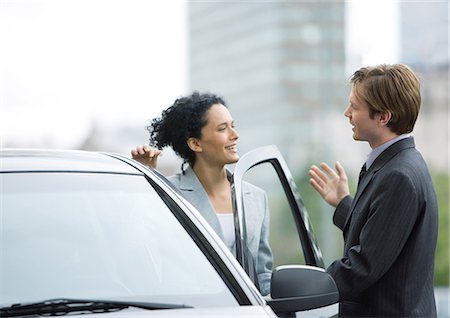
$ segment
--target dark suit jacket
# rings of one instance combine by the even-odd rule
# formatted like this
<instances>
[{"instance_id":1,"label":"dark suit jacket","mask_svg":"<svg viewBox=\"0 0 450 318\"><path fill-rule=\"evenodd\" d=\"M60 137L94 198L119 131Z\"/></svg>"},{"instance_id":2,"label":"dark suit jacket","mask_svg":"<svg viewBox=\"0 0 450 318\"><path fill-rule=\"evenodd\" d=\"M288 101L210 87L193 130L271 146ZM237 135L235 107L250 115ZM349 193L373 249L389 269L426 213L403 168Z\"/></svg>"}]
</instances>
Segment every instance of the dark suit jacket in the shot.
<instances>
[{"instance_id":1,"label":"dark suit jacket","mask_svg":"<svg viewBox=\"0 0 450 318\"><path fill-rule=\"evenodd\" d=\"M420 153L416 150L413 137L398 141L381 153L370 167L358 188L354 199L349 196L345 197L336 208L333 221L343 232L345 241L343 258L332 263L327 270L334 277L340 293L340 316L411 317L436 317L436 312L433 285L434 255L437 238L438 212L436 196L428 169Z\"/></svg>"}]
</instances>

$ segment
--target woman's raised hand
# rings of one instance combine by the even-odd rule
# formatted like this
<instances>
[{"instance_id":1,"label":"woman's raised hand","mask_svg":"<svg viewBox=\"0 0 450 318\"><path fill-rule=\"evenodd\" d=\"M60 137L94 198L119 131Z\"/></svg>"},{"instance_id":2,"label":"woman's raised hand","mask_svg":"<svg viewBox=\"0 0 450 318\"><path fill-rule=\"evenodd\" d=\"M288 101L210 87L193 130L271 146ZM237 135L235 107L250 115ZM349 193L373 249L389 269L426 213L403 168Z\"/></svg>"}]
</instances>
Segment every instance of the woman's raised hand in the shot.
<instances>
[{"instance_id":1,"label":"woman's raised hand","mask_svg":"<svg viewBox=\"0 0 450 318\"><path fill-rule=\"evenodd\" d=\"M153 148L147 145L142 145L144 146L138 146L134 149L131 150L132 159L133 159L143 164L153 168L156 168L157 164L158 157L159 157L162 151L155 148Z\"/></svg>"}]
</instances>

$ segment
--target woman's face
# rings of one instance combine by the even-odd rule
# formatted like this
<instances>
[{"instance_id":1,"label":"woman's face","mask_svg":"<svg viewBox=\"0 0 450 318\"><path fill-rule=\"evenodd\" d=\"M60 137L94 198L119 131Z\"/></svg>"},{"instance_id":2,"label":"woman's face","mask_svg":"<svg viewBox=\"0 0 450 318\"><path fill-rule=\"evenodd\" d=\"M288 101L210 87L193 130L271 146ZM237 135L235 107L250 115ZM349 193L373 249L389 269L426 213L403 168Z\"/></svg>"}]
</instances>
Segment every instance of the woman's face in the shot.
<instances>
[{"instance_id":1,"label":"woman's face","mask_svg":"<svg viewBox=\"0 0 450 318\"><path fill-rule=\"evenodd\" d=\"M221 104L213 104L206 113L206 124L201 131L201 138L198 140L200 145L201 151L197 152L197 157L201 156L201 159L206 162L223 166L223 165L237 162L239 158L237 148L237 140L239 136L234 126L233 118L227 108Z\"/></svg>"}]
</instances>

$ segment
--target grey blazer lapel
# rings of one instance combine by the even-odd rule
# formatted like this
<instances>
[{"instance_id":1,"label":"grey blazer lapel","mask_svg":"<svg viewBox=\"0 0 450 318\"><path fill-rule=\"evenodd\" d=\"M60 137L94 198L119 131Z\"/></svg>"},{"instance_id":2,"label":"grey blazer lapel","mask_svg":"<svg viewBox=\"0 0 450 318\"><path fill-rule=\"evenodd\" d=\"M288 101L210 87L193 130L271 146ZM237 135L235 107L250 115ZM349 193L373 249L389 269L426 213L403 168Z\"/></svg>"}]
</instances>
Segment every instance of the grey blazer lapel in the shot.
<instances>
[{"instance_id":1,"label":"grey blazer lapel","mask_svg":"<svg viewBox=\"0 0 450 318\"><path fill-rule=\"evenodd\" d=\"M350 212L347 217L344 227L347 227L357 203L363 193L375 174L388 162L396 155L403 150L409 148L414 148L415 146L413 137L409 137L401 140L393 144L385 150L378 156L370 167L366 174L362 180L358 188L353 201Z\"/></svg>"},{"instance_id":2,"label":"grey blazer lapel","mask_svg":"<svg viewBox=\"0 0 450 318\"><path fill-rule=\"evenodd\" d=\"M197 209L216 232L223 240L223 234L218 218L210 201L207 194L197 177L194 171L190 167L186 169L184 174L179 174L179 189L189 202Z\"/></svg>"},{"instance_id":3,"label":"grey blazer lapel","mask_svg":"<svg viewBox=\"0 0 450 318\"><path fill-rule=\"evenodd\" d=\"M243 195L244 193L243 199L244 205L245 221L247 236L247 244L251 245L256 244L255 248L257 249L258 247L257 245L259 242L254 243L255 237L255 232L257 232L261 225L263 221L260 217L264 215L263 213L258 213L260 209L257 204L255 195L250 188L246 182L244 182L243 187Z\"/></svg>"}]
</instances>

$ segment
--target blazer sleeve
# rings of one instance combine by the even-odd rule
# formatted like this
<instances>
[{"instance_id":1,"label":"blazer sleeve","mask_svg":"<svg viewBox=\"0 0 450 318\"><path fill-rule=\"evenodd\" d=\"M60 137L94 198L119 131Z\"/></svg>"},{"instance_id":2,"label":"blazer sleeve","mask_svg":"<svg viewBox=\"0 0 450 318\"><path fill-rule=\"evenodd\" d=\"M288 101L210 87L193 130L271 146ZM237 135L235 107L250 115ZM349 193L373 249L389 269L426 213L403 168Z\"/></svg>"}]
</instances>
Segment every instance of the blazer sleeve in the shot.
<instances>
[{"instance_id":1,"label":"blazer sleeve","mask_svg":"<svg viewBox=\"0 0 450 318\"><path fill-rule=\"evenodd\" d=\"M257 270L258 280L260 286L260 290L262 295L266 295L270 293L270 284L271 278L273 257L271 249L269 243L269 234L270 216L268 204L268 199L266 193L262 192L264 203L264 211L263 222L261 228L260 238L258 252Z\"/></svg>"},{"instance_id":2,"label":"blazer sleeve","mask_svg":"<svg viewBox=\"0 0 450 318\"><path fill-rule=\"evenodd\" d=\"M394 170L382 176L370 193L364 194L365 199L361 198L354 208L353 217L359 213L367 215L359 233L358 242L352 242L345 248L347 252L344 257L332 263L327 270L335 280L338 287L341 299L350 299L354 295L369 287L385 274L402 251L404 245L413 230L417 218L419 195L409 176ZM362 209L369 209L365 213Z\"/></svg>"}]
</instances>

